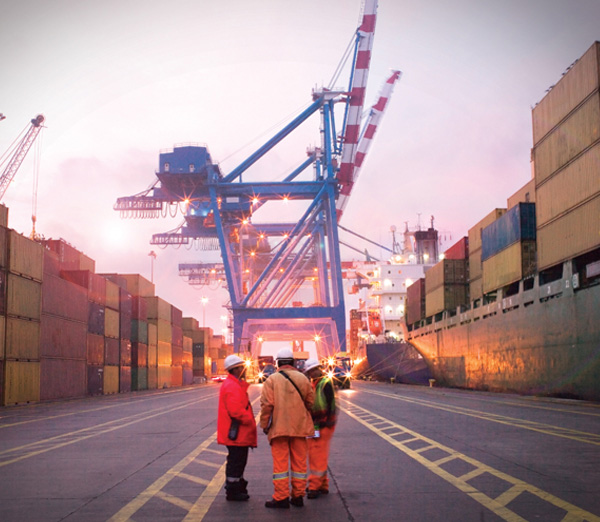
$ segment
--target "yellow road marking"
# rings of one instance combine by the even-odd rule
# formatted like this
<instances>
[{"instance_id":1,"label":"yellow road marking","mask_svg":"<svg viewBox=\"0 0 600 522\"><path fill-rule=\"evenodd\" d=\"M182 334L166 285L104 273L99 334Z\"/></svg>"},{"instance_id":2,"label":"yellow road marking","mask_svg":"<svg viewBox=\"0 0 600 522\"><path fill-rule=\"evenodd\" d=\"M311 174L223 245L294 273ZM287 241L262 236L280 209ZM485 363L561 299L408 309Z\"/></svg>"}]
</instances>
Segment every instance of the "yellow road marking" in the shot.
<instances>
[{"instance_id":1,"label":"yellow road marking","mask_svg":"<svg viewBox=\"0 0 600 522\"><path fill-rule=\"evenodd\" d=\"M345 407L339 406L343 412L363 425L433 473L439 476L508 522L521 522L525 520L506 506L523 492L531 494L567 512L563 522L600 522L600 517L593 514L520 480L486 465L407 428L358 406L345 399L340 399L349 405ZM458 460L468 463L482 473L488 473L503 480L512 486L496 498L491 498L467 482L472 478L473 472L469 472L462 477L457 477L443 469L440 465L454 460ZM369 418L383 421L412 436L409 441L420 439L428 444L430 449L434 447L447 453L447 457L433 461L426 459L423 455L407 446L404 440L400 441L393 438L388 434L365 419L365 414Z\"/></svg>"}]
</instances>

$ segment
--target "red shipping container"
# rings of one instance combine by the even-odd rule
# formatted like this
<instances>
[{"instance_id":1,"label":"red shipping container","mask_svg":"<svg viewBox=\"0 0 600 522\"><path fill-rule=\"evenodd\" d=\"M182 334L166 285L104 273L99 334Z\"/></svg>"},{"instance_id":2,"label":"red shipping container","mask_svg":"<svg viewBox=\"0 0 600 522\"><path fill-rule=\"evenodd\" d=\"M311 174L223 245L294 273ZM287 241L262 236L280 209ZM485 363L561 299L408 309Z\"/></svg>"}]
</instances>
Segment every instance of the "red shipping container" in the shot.
<instances>
[{"instance_id":1,"label":"red shipping container","mask_svg":"<svg viewBox=\"0 0 600 522\"><path fill-rule=\"evenodd\" d=\"M181 366L172 366L171 369L171 386L173 387L178 386L182 386L183 384L183 370Z\"/></svg>"},{"instance_id":2,"label":"red shipping container","mask_svg":"<svg viewBox=\"0 0 600 522\"><path fill-rule=\"evenodd\" d=\"M60 266L61 270L86 270L95 271L95 261L84 254L61 239L57 240L51 239L41 241L43 245L50 250L58 254Z\"/></svg>"},{"instance_id":3,"label":"red shipping container","mask_svg":"<svg viewBox=\"0 0 600 522\"><path fill-rule=\"evenodd\" d=\"M40 389L40 400L46 400L85 397L87 388L87 366L85 360L41 358Z\"/></svg>"},{"instance_id":4,"label":"red shipping container","mask_svg":"<svg viewBox=\"0 0 600 522\"><path fill-rule=\"evenodd\" d=\"M131 315L124 314L120 314L119 331L119 338L126 340L131 340L132 326L132 322Z\"/></svg>"},{"instance_id":5,"label":"red shipping container","mask_svg":"<svg viewBox=\"0 0 600 522\"><path fill-rule=\"evenodd\" d=\"M119 369L119 393L131 392L131 366L121 366Z\"/></svg>"},{"instance_id":6,"label":"red shipping container","mask_svg":"<svg viewBox=\"0 0 600 522\"><path fill-rule=\"evenodd\" d=\"M173 345L172 346L172 366L180 366L182 365L183 357L183 348L179 346Z\"/></svg>"},{"instance_id":7,"label":"red shipping container","mask_svg":"<svg viewBox=\"0 0 600 522\"><path fill-rule=\"evenodd\" d=\"M121 288L119 298L119 309L120 313L131 316L132 314L133 302L133 298L131 294L125 289Z\"/></svg>"},{"instance_id":8,"label":"red shipping container","mask_svg":"<svg viewBox=\"0 0 600 522\"><path fill-rule=\"evenodd\" d=\"M181 327L181 326L172 325L172 344L181 347L183 346L183 331Z\"/></svg>"},{"instance_id":9,"label":"red shipping container","mask_svg":"<svg viewBox=\"0 0 600 522\"><path fill-rule=\"evenodd\" d=\"M178 327L182 327L182 323L183 319L182 311L174 306L172 306L171 311L171 323L176 326Z\"/></svg>"},{"instance_id":10,"label":"red shipping container","mask_svg":"<svg viewBox=\"0 0 600 522\"><path fill-rule=\"evenodd\" d=\"M425 278L421 278L407 288L406 311L406 324L412 324L420 320L425 318Z\"/></svg>"},{"instance_id":11,"label":"red shipping container","mask_svg":"<svg viewBox=\"0 0 600 522\"><path fill-rule=\"evenodd\" d=\"M62 278L78 285L88 290L88 299L89 301L104 305L106 304L106 279L88 270L74 270L70 271L64 270L60 272Z\"/></svg>"},{"instance_id":12,"label":"red shipping container","mask_svg":"<svg viewBox=\"0 0 600 522\"><path fill-rule=\"evenodd\" d=\"M148 311L147 302L144 297L136 296L132 296L132 319L142 320L147 321Z\"/></svg>"},{"instance_id":13,"label":"red shipping container","mask_svg":"<svg viewBox=\"0 0 600 522\"><path fill-rule=\"evenodd\" d=\"M183 376L182 379L182 383L184 386L193 384L193 370L190 368L183 368L182 371Z\"/></svg>"},{"instance_id":14,"label":"red shipping container","mask_svg":"<svg viewBox=\"0 0 600 522\"><path fill-rule=\"evenodd\" d=\"M105 345L104 362L105 365L119 365L120 342L118 339L105 337L104 340Z\"/></svg>"},{"instance_id":15,"label":"red shipping container","mask_svg":"<svg viewBox=\"0 0 600 522\"><path fill-rule=\"evenodd\" d=\"M86 323L71 320L46 314L42 314L41 318L40 349L40 357L59 357L73 359L77 359L85 361L87 356L87 327Z\"/></svg>"},{"instance_id":16,"label":"red shipping container","mask_svg":"<svg viewBox=\"0 0 600 522\"><path fill-rule=\"evenodd\" d=\"M60 277L60 265L59 258L58 254L46 248L44 251L43 267L44 279L45 281L46 276L49 275L57 277Z\"/></svg>"},{"instance_id":17,"label":"red shipping container","mask_svg":"<svg viewBox=\"0 0 600 522\"><path fill-rule=\"evenodd\" d=\"M104 352L105 348L104 343L104 336L90 333L87 333L87 361L88 365L104 365Z\"/></svg>"},{"instance_id":18,"label":"red shipping container","mask_svg":"<svg viewBox=\"0 0 600 522\"><path fill-rule=\"evenodd\" d=\"M88 322L88 304L87 291L79 285L49 274L45 274L42 284L42 313L45 313L82 322Z\"/></svg>"},{"instance_id":19,"label":"red shipping container","mask_svg":"<svg viewBox=\"0 0 600 522\"><path fill-rule=\"evenodd\" d=\"M104 366L88 365L87 368L87 389L88 395L103 395L104 370Z\"/></svg>"},{"instance_id":20,"label":"red shipping container","mask_svg":"<svg viewBox=\"0 0 600 522\"><path fill-rule=\"evenodd\" d=\"M136 342L131 342L131 366L139 368L148 366L148 348L147 344Z\"/></svg>"},{"instance_id":21,"label":"red shipping container","mask_svg":"<svg viewBox=\"0 0 600 522\"><path fill-rule=\"evenodd\" d=\"M444 254L445 259L457 260L461 260L468 259L469 255L469 248L468 237L462 237L458 242L448 249L446 251Z\"/></svg>"},{"instance_id":22,"label":"red shipping container","mask_svg":"<svg viewBox=\"0 0 600 522\"><path fill-rule=\"evenodd\" d=\"M122 339L120 342L120 360L119 364L122 366L131 366L132 362L132 345L131 341Z\"/></svg>"},{"instance_id":23,"label":"red shipping container","mask_svg":"<svg viewBox=\"0 0 600 522\"><path fill-rule=\"evenodd\" d=\"M0 406L4 406L4 362L1 358L0 361Z\"/></svg>"}]
</instances>

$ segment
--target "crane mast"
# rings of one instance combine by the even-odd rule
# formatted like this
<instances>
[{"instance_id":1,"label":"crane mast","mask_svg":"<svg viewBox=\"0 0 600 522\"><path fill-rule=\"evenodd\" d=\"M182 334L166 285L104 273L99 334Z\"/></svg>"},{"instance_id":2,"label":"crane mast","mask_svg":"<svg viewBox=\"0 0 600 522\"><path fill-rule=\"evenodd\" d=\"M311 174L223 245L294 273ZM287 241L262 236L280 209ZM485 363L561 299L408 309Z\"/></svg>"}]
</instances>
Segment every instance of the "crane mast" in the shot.
<instances>
[{"instance_id":1,"label":"crane mast","mask_svg":"<svg viewBox=\"0 0 600 522\"><path fill-rule=\"evenodd\" d=\"M3 198L18 169L21 165L30 148L42 129L42 125L45 120L44 116L40 114L35 118L31 120L31 124L24 137L16 146L10 159L0 177L0 200Z\"/></svg>"}]
</instances>

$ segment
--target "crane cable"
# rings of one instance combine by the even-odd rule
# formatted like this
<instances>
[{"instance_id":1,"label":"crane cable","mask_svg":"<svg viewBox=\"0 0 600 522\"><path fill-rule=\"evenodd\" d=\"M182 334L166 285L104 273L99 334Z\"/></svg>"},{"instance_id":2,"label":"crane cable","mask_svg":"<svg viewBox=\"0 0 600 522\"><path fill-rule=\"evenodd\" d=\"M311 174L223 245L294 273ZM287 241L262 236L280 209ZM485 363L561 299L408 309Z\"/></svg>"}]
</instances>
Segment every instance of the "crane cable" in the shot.
<instances>
[{"instance_id":1,"label":"crane cable","mask_svg":"<svg viewBox=\"0 0 600 522\"><path fill-rule=\"evenodd\" d=\"M32 205L32 226L31 239L34 240L40 236L36 233L37 209L39 178L41 159L42 142L43 132L40 132L40 134L34 145L33 182Z\"/></svg>"}]
</instances>

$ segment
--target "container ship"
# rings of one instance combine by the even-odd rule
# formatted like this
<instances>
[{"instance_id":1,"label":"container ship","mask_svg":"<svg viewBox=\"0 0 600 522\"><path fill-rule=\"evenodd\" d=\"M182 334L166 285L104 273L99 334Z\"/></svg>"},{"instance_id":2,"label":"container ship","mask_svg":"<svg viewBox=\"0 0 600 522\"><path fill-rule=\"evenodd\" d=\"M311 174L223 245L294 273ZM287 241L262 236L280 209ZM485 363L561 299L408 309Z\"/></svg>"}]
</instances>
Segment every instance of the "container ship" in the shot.
<instances>
[{"instance_id":1,"label":"container ship","mask_svg":"<svg viewBox=\"0 0 600 522\"><path fill-rule=\"evenodd\" d=\"M532 109L533 139L531 181L507 199L507 208L493 209L462 238L463 254L446 256L428 270L422 278L407 289L406 317L406 340L423 356L437 384L456 387L600 401L600 216L600 42L595 42L582 57L572 64L541 101Z\"/></svg>"}]
</instances>

